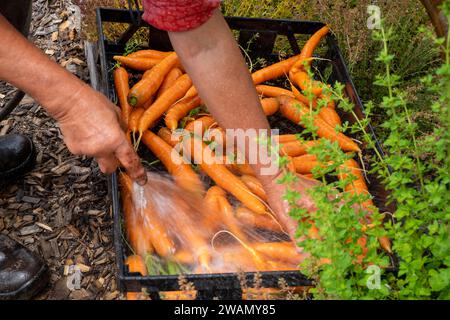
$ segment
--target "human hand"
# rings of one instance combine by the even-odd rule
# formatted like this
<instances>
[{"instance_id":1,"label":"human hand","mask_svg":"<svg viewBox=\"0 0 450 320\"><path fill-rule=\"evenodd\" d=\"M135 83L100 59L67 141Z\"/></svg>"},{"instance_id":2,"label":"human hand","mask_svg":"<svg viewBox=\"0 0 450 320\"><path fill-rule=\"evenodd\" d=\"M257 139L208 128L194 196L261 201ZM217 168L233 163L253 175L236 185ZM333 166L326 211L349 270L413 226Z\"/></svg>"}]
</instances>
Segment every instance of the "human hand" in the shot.
<instances>
[{"instance_id":1,"label":"human hand","mask_svg":"<svg viewBox=\"0 0 450 320\"><path fill-rule=\"evenodd\" d=\"M72 98L61 106L61 111L54 115L55 119L58 121L66 144L68 148L73 154L90 156L96 158L100 168L103 173L110 173L114 172L119 164L123 166L131 178L142 185L146 183L147 179L146 173L142 165L138 156L126 138L125 134L119 123L120 117L116 107L103 95L87 86L80 89Z\"/></svg>"},{"instance_id":2,"label":"human hand","mask_svg":"<svg viewBox=\"0 0 450 320\"><path fill-rule=\"evenodd\" d=\"M316 211L315 204L306 191L318 184L318 182L314 180L306 178L300 175L297 175L298 180L289 185L277 183L278 180L282 177L283 173L282 173L270 178L263 179L263 185L268 197L268 202L271 208L274 212L278 220L289 235L291 239L295 240L295 234L298 227L298 221L294 220L289 214L290 208L288 201L283 199L287 189L296 191L302 196L297 202L298 206L312 212Z\"/></svg>"}]
</instances>

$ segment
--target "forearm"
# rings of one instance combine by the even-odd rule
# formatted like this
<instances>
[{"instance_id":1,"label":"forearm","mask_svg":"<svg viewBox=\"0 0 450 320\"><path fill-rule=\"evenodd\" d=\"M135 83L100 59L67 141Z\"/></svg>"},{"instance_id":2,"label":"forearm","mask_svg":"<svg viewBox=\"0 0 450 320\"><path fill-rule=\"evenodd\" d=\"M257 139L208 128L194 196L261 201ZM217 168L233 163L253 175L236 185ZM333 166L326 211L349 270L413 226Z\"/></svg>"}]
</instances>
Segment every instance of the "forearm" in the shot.
<instances>
[{"instance_id":1,"label":"forearm","mask_svg":"<svg viewBox=\"0 0 450 320\"><path fill-rule=\"evenodd\" d=\"M2 42L0 46L0 78L8 82L24 91L36 100L54 117L62 117L66 111L73 103L72 99L80 94L84 90L90 88L80 80L51 60L37 48L12 27L4 17L0 14L0 28L2 36Z\"/></svg>"},{"instance_id":2,"label":"forearm","mask_svg":"<svg viewBox=\"0 0 450 320\"><path fill-rule=\"evenodd\" d=\"M270 126L263 112L257 94L247 67L234 38L220 12L216 10L213 16L203 25L198 28L184 32L173 32L169 33L171 41L184 67L189 74L201 97L214 117L222 128L229 129L256 129L269 130ZM257 172L260 168L260 163L255 163L254 167Z\"/></svg>"}]
</instances>

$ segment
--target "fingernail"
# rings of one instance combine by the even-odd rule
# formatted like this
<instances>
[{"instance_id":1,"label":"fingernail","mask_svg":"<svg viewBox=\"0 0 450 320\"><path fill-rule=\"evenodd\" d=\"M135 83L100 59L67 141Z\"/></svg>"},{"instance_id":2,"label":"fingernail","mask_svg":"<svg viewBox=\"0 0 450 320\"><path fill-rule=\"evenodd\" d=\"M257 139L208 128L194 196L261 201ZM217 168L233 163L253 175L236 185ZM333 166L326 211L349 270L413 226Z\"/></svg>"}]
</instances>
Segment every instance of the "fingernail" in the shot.
<instances>
[{"instance_id":1,"label":"fingernail","mask_svg":"<svg viewBox=\"0 0 450 320\"><path fill-rule=\"evenodd\" d=\"M141 178L136 181L140 186L144 186L147 182L147 177L145 176Z\"/></svg>"}]
</instances>

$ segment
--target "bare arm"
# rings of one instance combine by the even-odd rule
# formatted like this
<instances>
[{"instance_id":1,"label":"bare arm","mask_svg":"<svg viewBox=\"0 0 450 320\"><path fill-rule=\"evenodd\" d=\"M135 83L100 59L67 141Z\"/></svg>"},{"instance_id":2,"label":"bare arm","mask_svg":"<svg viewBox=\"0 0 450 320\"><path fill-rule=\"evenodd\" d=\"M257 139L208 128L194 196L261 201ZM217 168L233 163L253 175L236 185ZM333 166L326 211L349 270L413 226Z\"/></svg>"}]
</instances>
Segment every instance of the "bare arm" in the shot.
<instances>
[{"instance_id":1,"label":"bare arm","mask_svg":"<svg viewBox=\"0 0 450 320\"><path fill-rule=\"evenodd\" d=\"M198 28L182 32L170 32L169 36L173 46L196 87L202 99L208 107L210 112L224 129L259 129L268 130L270 127L262 108L249 72L242 55L230 30L219 10L216 10L210 19ZM261 165L258 163L253 165L255 172L259 173ZM272 177L260 176L261 180L267 180Z\"/></svg>"},{"instance_id":2,"label":"bare arm","mask_svg":"<svg viewBox=\"0 0 450 320\"><path fill-rule=\"evenodd\" d=\"M0 45L0 78L25 91L42 105L52 117L58 121L66 144L72 153L92 156L96 158L102 171L106 173L114 172L119 162L125 167L132 177L141 181L145 180L145 172L137 156L127 141L120 127L115 107L107 98L92 89L80 80L51 60L13 28L4 17L0 14L0 30L2 37Z\"/></svg>"}]
</instances>

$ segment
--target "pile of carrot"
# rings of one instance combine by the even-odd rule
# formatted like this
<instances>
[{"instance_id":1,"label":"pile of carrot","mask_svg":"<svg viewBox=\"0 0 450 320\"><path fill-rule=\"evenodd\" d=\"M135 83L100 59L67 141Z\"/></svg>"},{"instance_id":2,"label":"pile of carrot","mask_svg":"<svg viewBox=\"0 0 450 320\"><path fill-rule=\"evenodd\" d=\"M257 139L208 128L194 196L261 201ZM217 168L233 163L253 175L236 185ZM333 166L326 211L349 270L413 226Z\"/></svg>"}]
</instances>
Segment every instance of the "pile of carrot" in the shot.
<instances>
[{"instance_id":1,"label":"pile of carrot","mask_svg":"<svg viewBox=\"0 0 450 320\"><path fill-rule=\"evenodd\" d=\"M152 210L147 208L144 216L136 214L134 207L132 182L126 174L120 173L121 190L126 230L129 243L135 255L129 257L127 261L130 271L148 275L142 259L151 254L192 267L193 272L267 271L276 270L294 270L307 255L300 252L293 242L282 240L267 242L256 240L248 230L265 230L279 235L279 239L285 239L284 231L267 206L267 195L248 164L225 164L214 161L214 152L202 138L211 137L211 141L226 143L224 131L206 110L189 76L185 71L175 52L163 52L155 50L141 50L128 55L113 57L121 65L114 70L114 81L123 120L127 126L127 132L131 143L133 136L136 144L143 143L164 165L178 187L201 200L206 211L192 220L196 227L207 231L200 235L184 230L182 225L177 226L190 243L190 247L182 246L171 237L164 224ZM262 110L267 117L278 113L294 123L305 126L306 120L319 105L318 100L328 100L323 84L310 78L310 66L315 48L328 33L330 29L326 26L314 34L307 42L299 54L254 72L252 78L260 98ZM279 136L280 154L290 158L289 168L310 179L314 168L320 165L315 156L308 153L308 149L319 144L317 140L300 141L295 134ZM334 129L342 122L331 99L312 119L317 131L317 136L337 143L344 152L360 153L358 143ZM353 158L339 168L338 177L345 180L351 174L356 179L343 190L352 194L369 194L361 168ZM214 183L207 189L191 165L182 161L184 157L194 157L201 154L204 160L198 167L202 174L209 176ZM222 230L226 230L234 239L233 245L210 247L211 239ZM192 131L195 125L201 126L204 137L188 136L180 137L172 133L182 126L188 131ZM273 86L265 82L287 76L291 84L290 89ZM130 77L127 68L143 72L140 80L130 86ZM180 144L190 144L187 154L182 153L175 147ZM368 210L374 205L369 199L361 205ZM311 230L309 237L318 237L317 230ZM384 239L383 248L390 250L390 244ZM128 297L136 300L141 295L134 293ZM166 125L155 131L156 125L162 123ZM217 256L222 260L220 265L214 262ZM235 206L231 205L230 199L234 199Z\"/></svg>"}]
</instances>

